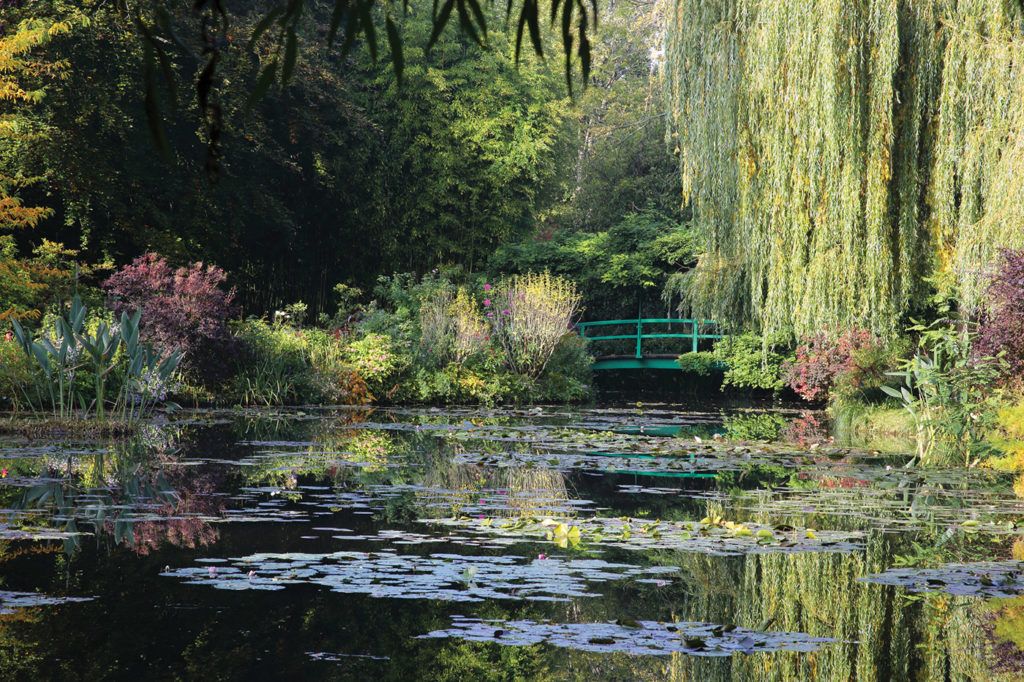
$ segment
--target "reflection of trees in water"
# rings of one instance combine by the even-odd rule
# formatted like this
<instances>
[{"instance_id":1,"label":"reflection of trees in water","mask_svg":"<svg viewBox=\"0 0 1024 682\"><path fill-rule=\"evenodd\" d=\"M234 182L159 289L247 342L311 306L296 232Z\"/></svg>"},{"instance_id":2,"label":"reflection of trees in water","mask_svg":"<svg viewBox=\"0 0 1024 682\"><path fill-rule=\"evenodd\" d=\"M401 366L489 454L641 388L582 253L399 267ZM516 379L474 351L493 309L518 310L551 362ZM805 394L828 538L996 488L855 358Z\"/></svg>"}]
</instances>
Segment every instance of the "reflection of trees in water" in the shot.
<instances>
[{"instance_id":1,"label":"reflection of trees in water","mask_svg":"<svg viewBox=\"0 0 1024 682\"><path fill-rule=\"evenodd\" d=\"M454 462L449 459L438 459L437 465L426 470L420 483L425 489L416 493L417 498L429 504L437 504L439 491L444 491L453 514L466 505L478 506L483 493L487 495L487 512L489 516L510 518L551 514L553 509L561 509L561 516L573 513L566 504L571 499L564 475L558 470L519 466L498 468Z\"/></svg>"},{"instance_id":2,"label":"reflection of trees in water","mask_svg":"<svg viewBox=\"0 0 1024 682\"><path fill-rule=\"evenodd\" d=\"M219 534L206 519L219 513L223 506L213 471L205 468L181 466L174 445L173 434L158 433L149 428L137 439L113 442L94 454L73 454L62 457L47 456L23 459L19 471L40 481L25 488L12 508L17 510L11 521L32 528L44 527L65 532L64 551L70 555L79 549L83 533L92 533L99 540L106 538L129 547L140 554L146 554L164 544L192 548L215 542Z\"/></svg>"},{"instance_id":3,"label":"reflection of trees in water","mask_svg":"<svg viewBox=\"0 0 1024 682\"><path fill-rule=\"evenodd\" d=\"M733 560L694 555L677 555L670 560L685 568L698 586L698 594L677 615L678 619L728 623L756 629L793 631L842 640L809 654L788 652L710 659L673 655L671 680L746 680L792 682L807 680L881 680L897 679L947 680L987 679L985 665L986 641L970 599L933 595L907 601L893 588L860 582L856 578L892 566L892 550L882 534L871 533L864 553L774 553L751 555L735 561L736 570L722 569Z\"/></svg>"}]
</instances>

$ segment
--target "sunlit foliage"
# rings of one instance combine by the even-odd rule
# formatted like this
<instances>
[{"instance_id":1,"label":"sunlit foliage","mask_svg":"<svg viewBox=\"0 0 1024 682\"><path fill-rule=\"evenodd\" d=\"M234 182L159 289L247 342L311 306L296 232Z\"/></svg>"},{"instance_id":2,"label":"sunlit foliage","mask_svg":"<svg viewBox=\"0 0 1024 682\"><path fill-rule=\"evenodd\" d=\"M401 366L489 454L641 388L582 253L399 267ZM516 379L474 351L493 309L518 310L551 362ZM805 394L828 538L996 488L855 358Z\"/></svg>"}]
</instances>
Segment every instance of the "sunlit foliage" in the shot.
<instances>
[{"instance_id":1,"label":"sunlit foliage","mask_svg":"<svg viewBox=\"0 0 1024 682\"><path fill-rule=\"evenodd\" d=\"M676 1L666 39L665 86L674 126L672 144L680 159L684 194L707 241L699 268L685 283L686 293L712 317L802 336L824 327L866 326L876 333L892 335L925 286L924 277L934 274L969 310L978 306L987 268L1000 247L1024 243L1024 198L1019 180L1024 154L1024 78L1020 73L1024 38L1020 5L1009 2L926 0L817 0L800 4L775 0Z\"/></svg>"}]
</instances>

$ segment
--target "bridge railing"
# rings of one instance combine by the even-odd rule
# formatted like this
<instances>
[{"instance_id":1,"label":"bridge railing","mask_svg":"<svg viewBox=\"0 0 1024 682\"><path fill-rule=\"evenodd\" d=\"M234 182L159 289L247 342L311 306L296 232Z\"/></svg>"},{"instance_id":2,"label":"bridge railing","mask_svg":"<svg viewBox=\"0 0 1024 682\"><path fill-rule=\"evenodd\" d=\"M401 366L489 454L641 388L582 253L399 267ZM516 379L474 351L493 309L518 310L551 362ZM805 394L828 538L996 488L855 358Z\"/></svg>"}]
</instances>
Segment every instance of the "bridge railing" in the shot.
<instances>
[{"instance_id":1,"label":"bridge railing","mask_svg":"<svg viewBox=\"0 0 1024 682\"><path fill-rule=\"evenodd\" d=\"M720 340L723 335L703 332L706 328L716 329L715 321L680 318L639 318L637 319L627 319L581 322L576 325L581 336L591 342L608 341L631 340L635 342L635 358L639 359L643 357L643 341L647 339L686 339L690 341L690 350L697 353L701 340ZM684 333L644 333L644 325L683 325ZM611 326L629 326L636 330L623 334L593 335L589 333L597 328Z\"/></svg>"}]
</instances>

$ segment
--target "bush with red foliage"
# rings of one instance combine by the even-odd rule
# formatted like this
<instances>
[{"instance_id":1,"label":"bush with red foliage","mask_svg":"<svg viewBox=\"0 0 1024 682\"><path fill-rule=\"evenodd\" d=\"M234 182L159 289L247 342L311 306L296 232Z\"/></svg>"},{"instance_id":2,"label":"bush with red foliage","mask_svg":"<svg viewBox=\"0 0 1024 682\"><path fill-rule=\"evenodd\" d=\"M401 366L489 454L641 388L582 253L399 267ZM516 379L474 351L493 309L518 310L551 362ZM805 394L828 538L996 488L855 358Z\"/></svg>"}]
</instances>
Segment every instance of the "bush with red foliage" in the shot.
<instances>
[{"instance_id":1,"label":"bush with red foliage","mask_svg":"<svg viewBox=\"0 0 1024 682\"><path fill-rule=\"evenodd\" d=\"M1024 376L1024 250L1003 250L999 267L988 288L988 305L978 332L974 350L979 357L994 356L1004 352L1008 378Z\"/></svg>"},{"instance_id":2,"label":"bush with red foliage","mask_svg":"<svg viewBox=\"0 0 1024 682\"><path fill-rule=\"evenodd\" d=\"M180 351L186 363L194 367L200 357L222 346L229 338L226 321L233 311L234 289L227 291L221 288L228 276L218 267L197 262L186 267L172 268L164 258L154 253L146 253L121 269L103 283L115 313L142 311L141 332L144 339L166 352Z\"/></svg>"},{"instance_id":3,"label":"bush with red foliage","mask_svg":"<svg viewBox=\"0 0 1024 682\"><path fill-rule=\"evenodd\" d=\"M840 376L855 369L855 356L859 351L880 346L880 341L869 330L854 330L848 331L837 338L822 331L806 340L797 347L794 359L786 364L783 369L785 381L792 390L807 401L823 401L828 399L830 393Z\"/></svg>"}]
</instances>

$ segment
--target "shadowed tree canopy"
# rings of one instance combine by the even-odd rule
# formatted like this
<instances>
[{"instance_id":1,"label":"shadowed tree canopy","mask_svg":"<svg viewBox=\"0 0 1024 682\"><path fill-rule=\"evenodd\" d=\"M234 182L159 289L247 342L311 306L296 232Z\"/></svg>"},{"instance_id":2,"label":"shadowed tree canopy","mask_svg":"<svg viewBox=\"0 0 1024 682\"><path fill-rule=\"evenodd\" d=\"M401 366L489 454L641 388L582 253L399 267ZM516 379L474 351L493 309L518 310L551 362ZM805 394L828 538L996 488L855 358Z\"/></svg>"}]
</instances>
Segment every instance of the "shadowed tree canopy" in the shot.
<instances>
[{"instance_id":1,"label":"shadowed tree canopy","mask_svg":"<svg viewBox=\"0 0 1024 682\"><path fill-rule=\"evenodd\" d=\"M189 29L198 40L199 66L193 78L195 98L207 129L209 153L208 170L215 174L220 150L219 139L224 117L218 93L223 81L221 70L226 45L244 39L248 50L259 55L258 73L246 104L247 108L264 97L273 85L287 86L295 75L300 53L313 43L336 51L343 60L356 48L364 48L375 63L380 55L388 58L400 83L404 76L407 48L404 21L413 10L425 11L408 0L276 0L240 4L224 0L194 0ZM525 46L544 59L546 42L560 41L567 89L571 95L576 70L585 85L591 70L591 33L597 28L598 0L549 0L543 7L540 0L509 0L504 10L504 29L513 28L516 65ZM169 0L154 0L149 3L133 3L122 0L109 0L132 25L142 44L142 61L147 121L156 144L167 153L168 149L162 118L162 102L175 102L180 85L172 63L181 52L197 51L180 33L183 15L179 3ZM482 48L491 45L497 16L492 3L478 0L433 0L430 10L430 32L415 43L429 53L452 23L457 25L462 34ZM107 4L108 0L97 0L84 9L94 11ZM317 16L316 30L308 30L307 17ZM239 16L249 19L240 25Z\"/></svg>"},{"instance_id":2,"label":"shadowed tree canopy","mask_svg":"<svg viewBox=\"0 0 1024 682\"><path fill-rule=\"evenodd\" d=\"M0 128L0 174L18 181L4 183L8 203L34 210L33 226L5 239L4 264L49 240L71 245L83 260L123 263L146 251L160 252L177 264L197 260L215 263L230 272L244 310L258 313L302 299L314 314L333 308L332 289L341 281L370 291L378 274L397 271L424 272L450 261L478 268L497 245L530 233L540 207L558 198L562 159L571 145L571 101L566 97L563 64L548 64L529 49L518 55L516 24L503 24L504 9L486 8L486 46L455 26L441 32L430 6L410 6L394 17L403 47L400 84L392 53L398 43L382 42L372 51L364 35L346 52L328 39L335 3L307 2L285 25L275 3L237 3L211 45L205 41L211 8L150 4L144 17L133 13L136 4L49 1L11 5L3 14L9 44L34 31L53 33L45 42L17 40L20 57L50 71L22 78L34 97L11 103L20 123ZM161 139L165 162L157 159L152 139ZM553 35L547 22L540 27L542 41ZM272 84L264 80L269 68L278 75ZM283 49L275 40L284 29Z\"/></svg>"}]
</instances>

